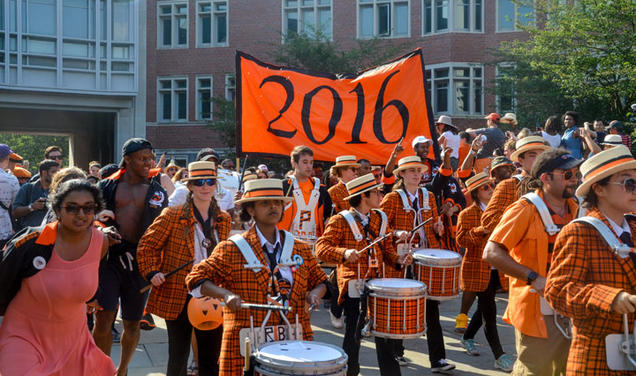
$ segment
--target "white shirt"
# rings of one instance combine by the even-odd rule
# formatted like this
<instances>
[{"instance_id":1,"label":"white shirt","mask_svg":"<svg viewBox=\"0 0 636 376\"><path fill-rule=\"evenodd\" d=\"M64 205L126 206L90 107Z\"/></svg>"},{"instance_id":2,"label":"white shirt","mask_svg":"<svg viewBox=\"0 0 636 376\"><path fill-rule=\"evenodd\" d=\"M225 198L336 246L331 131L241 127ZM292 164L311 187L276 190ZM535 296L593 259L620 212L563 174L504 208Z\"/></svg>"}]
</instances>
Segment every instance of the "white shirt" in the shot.
<instances>
[{"instance_id":1,"label":"white shirt","mask_svg":"<svg viewBox=\"0 0 636 376\"><path fill-rule=\"evenodd\" d=\"M255 225L256 231L260 241L262 248L265 252L272 253L278 244L278 251L276 254L276 258L279 263L282 252L282 244L280 240L280 232L276 229L276 239L274 244L270 243L268 239L263 235L257 225ZM293 275L289 266L280 266L279 270L283 278L288 280L293 286ZM269 260L266 256L266 260L269 265Z\"/></svg>"},{"instance_id":2,"label":"white shirt","mask_svg":"<svg viewBox=\"0 0 636 376\"><path fill-rule=\"evenodd\" d=\"M4 206L8 208L12 205L17 195L17 193L20 187L18 180L14 175L0 168L0 200ZM11 219L8 211L0 207L0 240L8 239L13 233Z\"/></svg>"},{"instance_id":3,"label":"white shirt","mask_svg":"<svg viewBox=\"0 0 636 376\"><path fill-rule=\"evenodd\" d=\"M556 148L560 147L561 139L561 135L557 133L556 135L551 135L545 132L546 131L541 131L541 134L544 139L549 143L551 147Z\"/></svg>"},{"instance_id":4,"label":"white shirt","mask_svg":"<svg viewBox=\"0 0 636 376\"><path fill-rule=\"evenodd\" d=\"M365 226L369 223L370 217L370 215L369 214L365 215L360 212L354 208L353 209L354 213L358 215L360 219L362 225Z\"/></svg>"},{"instance_id":5,"label":"white shirt","mask_svg":"<svg viewBox=\"0 0 636 376\"><path fill-rule=\"evenodd\" d=\"M480 201L479 200L479 205L482 211L486 211L485 210L487 206L487 205L483 203Z\"/></svg>"},{"instance_id":6,"label":"white shirt","mask_svg":"<svg viewBox=\"0 0 636 376\"><path fill-rule=\"evenodd\" d=\"M459 158L458 151L459 151L460 141L460 137L458 134L454 134L450 131L445 131L442 135L446 141L446 147L451 148L452 150L451 157L455 158Z\"/></svg>"},{"instance_id":7,"label":"white shirt","mask_svg":"<svg viewBox=\"0 0 636 376\"><path fill-rule=\"evenodd\" d=\"M620 237L623 232L628 232L631 236L631 230L629 225L627 221L625 219L623 222L623 226L619 225L613 221L613 220L606 216L606 218L612 227L615 233Z\"/></svg>"}]
</instances>

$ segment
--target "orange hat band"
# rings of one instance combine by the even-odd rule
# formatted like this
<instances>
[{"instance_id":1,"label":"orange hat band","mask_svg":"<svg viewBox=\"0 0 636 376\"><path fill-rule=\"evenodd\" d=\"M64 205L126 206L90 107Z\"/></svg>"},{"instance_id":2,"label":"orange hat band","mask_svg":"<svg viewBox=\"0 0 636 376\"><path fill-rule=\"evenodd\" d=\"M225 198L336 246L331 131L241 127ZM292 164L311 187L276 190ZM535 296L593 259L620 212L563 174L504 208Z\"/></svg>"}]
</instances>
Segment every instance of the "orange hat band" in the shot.
<instances>
[{"instance_id":1,"label":"orange hat band","mask_svg":"<svg viewBox=\"0 0 636 376\"><path fill-rule=\"evenodd\" d=\"M362 184L355 187L352 187L349 191L349 195L355 195L355 194L368 188L378 184L375 180L370 180L370 181L362 183Z\"/></svg>"},{"instance_id":2,"label":"orange hat band","mask_svg":"<svg viewBox=\"0 0 636 376\"><path fill-rule=\"evenodd\" d=\"M278 197L282 198L284 197L282 189L270 188L265 188L261 189L256 189L247 191L243 194L242 199L250 198L267 197Z\"/></svg>"},{"instance_id":3,"label":"orange hat band","mask_svg":"<svg viewBox=\"0 0 636 376\"><path fill-rule=\"evenodd\" d=\"M212 176L216 177L216 171L211 169L202 169L200 170L193 170L189 171L189 175L191 179L193 177L206 176Z\"/></svg>"},{"instance_id":4,"label":"orange hat band","mask_svg":"<svg viewBox=\"0 0 636 376\"><path fill-rule=\"evenodd\" d=\"M355 165L358 163L354 160L345 160L347 161L342 161L338 162L333 166L335 167L346 167L348 166Z\"/></svg>"},{"instance_id":5,"label":"orange hat band","mask_svg":"<svg viewBox=\"0 0 636 376\"><path fill-rule=\"evenodd\" d=\"M634 158L630 156L620 155L622 156L607 161L603 164L596 167L587 172L583 177L584 181L593 177L601 173L606 170L621 164L634 160Z\"/></svg>"},{"instance_id":6,"label":"orange hat band","mask_svg":"<svg viewBox=\"0 0 636 376\"><path fill-rule=\"evenodd\" d=\"M531 142L520 146L518 150L529 149L544 148L548 146L543 143L539 142Z\"/></svg>"},{"instance_id":7,"label":"orange hat band","mask_svg":"<svg viewBox=\"0 0 636 376\"><path fill-rule=\"evenodd\" d=\"M405 168L418 167L422 167L423 163L418 161L414 161L412 162L408 162L398 166L398 168Z\"/></svg>"},{"instance_id":8,"label":"orange hat band","mask_svg":"<svg viewBox=\"0 0 636 376\"><path fill-rule=\"evenodd\" d=\"M485 177L473 183L467 187L468 191L471 191L486 183L490 181L490 179L489 177Z\"/></svg>"}]
</instances>

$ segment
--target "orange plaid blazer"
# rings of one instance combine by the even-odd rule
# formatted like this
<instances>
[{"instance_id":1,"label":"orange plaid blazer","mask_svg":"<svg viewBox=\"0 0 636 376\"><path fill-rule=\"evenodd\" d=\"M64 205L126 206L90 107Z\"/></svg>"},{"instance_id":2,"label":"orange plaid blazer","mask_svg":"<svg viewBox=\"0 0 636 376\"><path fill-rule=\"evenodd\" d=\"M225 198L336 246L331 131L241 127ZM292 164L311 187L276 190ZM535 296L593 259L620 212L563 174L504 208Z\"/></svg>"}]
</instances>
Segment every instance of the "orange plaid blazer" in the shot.
<instances>
[{"instance_id":1,"label":"orange plaid blazer","mask_svg":"<svg viewBox=\"0 0 636 376\"><path fill-rule=\"evenodd\" d=\"M519 181L516 177L511 177L500 182L495 188L492 196L488 204L481 217L481 225L491 233L499 223L506 209L512 204L519 199L517 192Z\"/></svg>"},{"instance_id":2,"label":"orange plaid blazer","mask_svg":"<svg viewBox=\"0 0 636 376\"><path fill-rule=\"evenodd\" d=\"M339 304L344 303L344 298L348 291L347 282L358 278L358 263L360 267L360 278L365 278L369 272L369 278L376 278L382 275L381 271L373 270L369 271L368 257L368 252L364 253L357 264L343 262L346 249L354 249L361 250L370 243L364 238L359 242L356 241L347 221L342 215L338 214L331 217L323 234L316 243L316 257L325 262L338 264L337 271L338 285L340 294L338 300ZM386 260L385 273L396 265L398 257L393 242L393 237L389 236L374 247L377 254L378 266L382 268L383 260ZM375 235L379 234L381 223L381 215L372 210L370 214L369 228ZM356 223L364 237L364 232L362 225L356 221ZM387 226L387 234L392 230Z\"/></svg>"},{"instance_id":3,"label":"orange plaid blazer","mask_svg":"<svg viewBox=\"0 0 636 376\"><path fill-rule=\"evenodd\" d=\"M387 214L389 226L388 227L394 230L399 230L410 231L413 227L415 215L414 211L405 211L400 196L397 192L389 192L383 199L380 205L381 209ZM431 210L422 213L423 220L433 217L432 221L424 225L424 229L429 248L440 248L441 244L439 239L433 229L433 225L438 216L435 198L433 193L429 191L429 205ZM403 271L399 271L393 268L385 267L385 278L403 278ZM420 239L419 233L416 233L413 242L414 246L418 246ZM418 188L418 197L420 203L423 199L421 191Z\"/></svg>"},{"instance_id":4,"label":"orange plaid blazer","mask_svg":"<svg viewBox=\"0 0 636 376\"><path fill-rule=\"evenodd\" d=\"M545 293L546 299L555 310L573 320L574 335L567 362L567 375L613 375L626 374L609 370L606 361L605 336L609 334L622 333L623 324L621 315L610 311L611 304L620 291L626 291L631 294L636 294L636 268L630 257L623 259L613 253L602 237L590 224L571 222L563 228L556 239L551 267L547 277ZM598 209L593 209L587 214L602 220L610 229L614 230L605 217ZM636 243L636 221L630 220L632 239ZM631 333L635 315L630 313L628 320Z\"/></svg>"},{"instance_id":5,"label":"orange plaid blazer","mask_svg":"<svg viewBox=\"0 0 636 376\"><path fill-rule=\"evenodd\" d=\"M149 273L158 271L165 274L186 263L194 258L194 228L195 220L189 208L185 205L165 208L144 233L138 245L137 254L140 275L147 277ZM168 320L175 320L183 310L187 296L188 291L185 285L185 278L191 269L191 265L184 268L168 278L161 286L152 288L145 310ZM215 221L214 227L217 231L220 241L228 238L231 225L231 216L227 213L221 210Z\"/></svg>"},{"instance_id":6,"label":"orange plaid blazer","mask_svg":"<svg viewBox=\"0 0 636 376\"><path fill-rule=\"evenodd\" d=\"M344 210L348 210L350 206L348 201L343 199L349 195L349 194L345 184L341 180L337 184L329 188L328 192L331 197L333 205L335 205L334 213L338 213Z\"/></svg>"},{"instance_id":7,"label":"orange plaid blazer","mask_svg":"<svg viewBox=\"0 0 636 376\"><path fill-rule=\"evenodd\" d=\"M187 285L191 290L200 280L209 279L212 283L222 286L233 293L239 295L244 302L263 304L267 303L266 298L268 294L272 295L271 282L267 259L262 249L256 229L253 227L242 235L250 245L263 267L256 273L251 269L244 268L245 260L237 246L229 240L219 243L210 257L195 266L186 278ZM293 308L287 316L290 323L295 322L295 315L299 314L299 320L303 328L303 336L305 340L310 340L314 337L308 316L305 312L305 298L308 293L321 283L327 281L327 277L312 254L310 246L306 243L295 240L292 255L300 255L304 263L293 272L293 284L289 304ZM242 375L244 359L240 354L240 348L239 333L241 328L249 328L251 314L254 319L254 326L261 326L267 311L259 310L242 310L234 313L224 307L223 341L221 346L220 365L220 375L229 376ZM273 312L266 325L278 325L284 323L277 312ZM281 235L281 241L285 240Z\"/></svg>"},{"instance_id":8,"label":"orange plaid blazer","mask_svg":"<svg viewBox=\"0 0 636 376\"><path fill-rule=\"evenodd\" d=\"M462 261L460 275L460 286L463 291L480 292L484 291L488 288L491 272L491 265L482 260L483 250L487 242L489 236L481 225L481 219L482 211L478 204L474 203L459 213L457 227L457 236L456 241L459 246L465 248L465 253ZM503 273L499 272L501 286L507 289L507 278Z\"/></svg>"}]
</instances>

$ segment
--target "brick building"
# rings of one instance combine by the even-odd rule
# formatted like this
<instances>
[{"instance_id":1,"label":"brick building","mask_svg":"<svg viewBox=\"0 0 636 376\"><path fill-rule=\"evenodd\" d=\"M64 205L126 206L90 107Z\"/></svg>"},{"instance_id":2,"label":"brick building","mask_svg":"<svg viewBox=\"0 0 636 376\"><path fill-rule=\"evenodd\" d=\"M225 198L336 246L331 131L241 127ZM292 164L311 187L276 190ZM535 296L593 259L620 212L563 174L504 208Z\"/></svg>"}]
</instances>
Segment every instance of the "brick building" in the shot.
<instances>
[{"instance_id":1,"label":"brick building","mask_svg":"<svg viewBox=\"0 0 636 376\"><path fill-rule=\"evenodd\" d=\"M524 22L529 10L517 6L510 0L227 0L162 0L147 2L147 80L146 133L160 153L164 151L182 165L191 160L200 148L209 146L223 148L220 138L204 124L211 115L209 96L234 97L234 52L239 49L266 61L270 60L271 44L281 43L283 33L307 31L319 28L341 46L352 45L356 39L378 37L409 45L404 52L419 47L423 48L428 80L429 97L435 116L448 113L460 127L482 127L485 123L483 117L493 110L502 113L510 111L513 104L511 98L497 98L484 89L491 86L497 72L496 66L489 64L493 59L487 50L496 48L501 41L525 37L515 27L515 21Z\"/></svg>"}]
</instances>

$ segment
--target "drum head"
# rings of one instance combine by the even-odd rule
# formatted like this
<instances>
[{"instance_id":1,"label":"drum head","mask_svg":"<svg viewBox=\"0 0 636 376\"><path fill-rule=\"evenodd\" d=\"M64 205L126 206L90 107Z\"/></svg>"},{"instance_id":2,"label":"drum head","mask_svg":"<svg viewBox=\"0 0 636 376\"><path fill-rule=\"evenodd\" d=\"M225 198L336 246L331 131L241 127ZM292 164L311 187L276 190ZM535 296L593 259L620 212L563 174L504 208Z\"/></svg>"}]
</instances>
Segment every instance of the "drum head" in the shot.
<instances>
[{"instance_id":1,"label":"drum head","mask_svg":"<svg viewBox=\"0 0 636 376\"><path fill-rule=\"evenodd\" d=\"M266 368L272 370L278 370L285 374L325 374L343 369L347 363L347 356L341 348L328 344L310 341L283 341L267 343L260 346L256 355L256 359L257 363ZM320 370L326 373L304 373L307 372L313 372Z\"/></svg>"},{"instance_id":2,"label":"drum head","mask_svg":"<svg viewBox=\"0 0 636 376\"><path fill-rule=\"evenodd\" d=\"M413 257L415 262L426 265L435 265L452 266L461 264L462 257L458 253L447 250L439 249L419 249L413 253Z\"/></svg>"},{"instance_id":3,"label":"drum head","mask_svg":"<svg viewBox=\"0 0 636 376\"><path fill-rule=\"evenodd\" d=\"M417 280L394 278L383 278L379 279L373 279L366 283L367 285L372 292L382 293L383 295L398 296L409 296L423 294L426 292L426 284Z\"/></svg>"}]
</instances>

